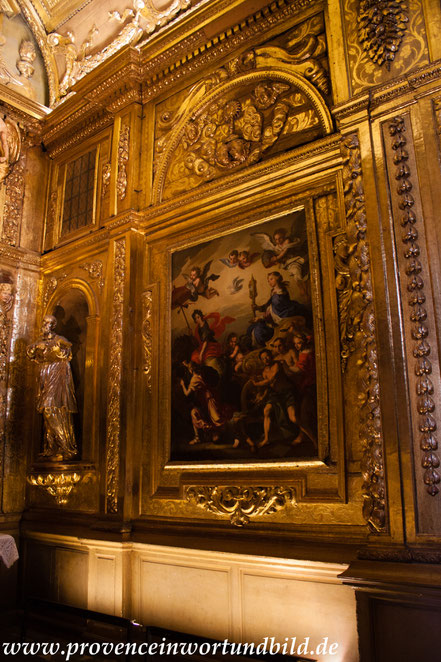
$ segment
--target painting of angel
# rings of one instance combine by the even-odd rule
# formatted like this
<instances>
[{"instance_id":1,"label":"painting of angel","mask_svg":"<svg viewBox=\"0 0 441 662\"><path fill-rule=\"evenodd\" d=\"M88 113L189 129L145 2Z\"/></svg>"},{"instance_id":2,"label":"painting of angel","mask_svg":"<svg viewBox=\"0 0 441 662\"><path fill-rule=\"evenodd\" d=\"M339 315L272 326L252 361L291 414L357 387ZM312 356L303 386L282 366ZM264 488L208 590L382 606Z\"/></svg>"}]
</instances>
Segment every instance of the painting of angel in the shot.
<instances>
[{"instance_id":1,"label":"painting of angel","mask_svg":"<svg viewBox=\"0 0 441 662\"><path fill-rule=\"evenodd\" d=\"M244 229L172 253L171 311L172 327L172 383L171 461L258 461L316 457L318 450L316 375L314 328L305 211L301 209L262 223L256 230ZM204 264L203 270L193 265Z\"/></svg>"},{"instance_id":2,"label":"painting of angel","mask_svg":"<svg viewBox=\"0 0 441 662\"><path fill-rule=\"evenodd\" d=\"M185 305L187 306L189 302L196 302L200 296L209 299L220 294L215 288L210 286L210 281L214 281L218 279L218 275L212 273L208 275L212 260L205 264L203 270L198 266L193 266L190 271L190 274L182 274L186 282L184 286L174 288L172 294L172 306L173 308Z\"/></svg>"}]
</instances>

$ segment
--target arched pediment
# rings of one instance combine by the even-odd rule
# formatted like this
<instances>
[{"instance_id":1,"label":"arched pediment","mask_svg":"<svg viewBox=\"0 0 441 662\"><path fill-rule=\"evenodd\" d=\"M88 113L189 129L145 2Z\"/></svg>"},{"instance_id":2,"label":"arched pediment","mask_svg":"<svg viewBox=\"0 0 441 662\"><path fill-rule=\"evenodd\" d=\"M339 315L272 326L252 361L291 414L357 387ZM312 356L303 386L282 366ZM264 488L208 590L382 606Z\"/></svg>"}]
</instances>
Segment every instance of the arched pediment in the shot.
<instances>
[{"instance_id":1,"label":"arched pediment","mask_svg":"<svg viewBox=\"0 0 441 662\"><path fill-rule=\"evenodd\" d=\"M159 119L163 126L169 124L173 127L157 140L155 146L156 173L153 190L154 203L160 202L238 169L242 169L280 152L331 133L333 129L330 113L320 90L326 92L327 80L324 72L311 60L301 63L295 63L289 53L279 48L266 49L262 48L244 54L235 65L220 70L191 89L187 97L174 113L165 113Z\"/></svg>"}]
</instances>

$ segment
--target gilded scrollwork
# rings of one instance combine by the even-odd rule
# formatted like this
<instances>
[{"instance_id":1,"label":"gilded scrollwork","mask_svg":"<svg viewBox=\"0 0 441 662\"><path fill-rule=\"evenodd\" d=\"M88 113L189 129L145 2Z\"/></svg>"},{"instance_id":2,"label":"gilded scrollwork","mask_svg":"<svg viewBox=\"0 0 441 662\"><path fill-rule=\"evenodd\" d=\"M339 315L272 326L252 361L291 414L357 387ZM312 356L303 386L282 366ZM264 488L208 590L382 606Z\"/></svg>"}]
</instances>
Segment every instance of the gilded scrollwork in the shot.
<instances>
[{"instance_id":1,"label":"gilded scrollwork","mask_svg":"<svg viewBox=\"0 0 441 662\"><path fill-rule=\"evenodd\" d=\"M103 288L105 283L103 274L104 268L103 262L101 260L97 260L93 262L87 262L80 265L80 268L84 270L89 274L90 278L97 281L100 292Z\"/></svg>"},{"instance_id":2,"label":"gilded scrollwork","mask_svg":"<svg viewBox=\"0 0 441 662\"><path fill-rule=\"evenodd\" d=\"M111 162L105 162L102 167L102 175L101 194L101 198L105 198L108 192L110 183L111 173Z\"/></svg>"},{"instance_id":3,"label":"gilded scrollwork","mask_svg":"<svg viewBox=\"0 0 441 662\"><path fill-rule=\"evenodd\" d=\"M110 352L107 403L106 475L106 503L108 512L117 512L118 504L119 466L120 436L121 425L120 416L121 404L120 400L121 392L122 359L123 321L124 291L126 248L126 243L124 238L115 241L113 281L113 295L111 317Z\"/></svg>"},{"instance_id":4,"label":"gilded scrollwork","mask_svg":"<svg viewBox=\"0 0 441 662\"><path fill-rule=\"evenodd\" d=\"M151 392L152 384L152 350L153 346L152 329L153 292L149 289L144 292L142 296L143 313L142 330L142 335L144 355L144 373L146 376L148 392Z\"/></svg>"},{"instance_id":5,"label":"gilded scrollwork","mask_svg":"<svg viewBox=\"0 0 441 662\"><path fill-rule=\"evenodd\" d=\"M369 247L367 241L367 224L359 142L356 134L344 137L341 146L343 161L344 200L346 216L346 233L334 241L336 284L340 321L342 370L353 352L357 357L358 385L358 397L360 408L359 436L362 448L363 504L363 516L371 528L378 533L384 531L386 526L386 491L385 487L383 442L381 420L379 379L378 374L376 340L376 326L371 278Z\"/></svg>"},{"instance_id":6,"label":"gilded scrollwork","mask_svg":"<svg viewBox=\"0 0 441 662\"><path fill-rule=\"evenodd\" d=\"M247 486L214 486L191 486L186 488L186 500L207 511L222 516L229 516L231 524L238 527L242 527L249 523L252 518L274 513L288 505L295 503L295 494L293 488L273 486L269 487Z\"/></svg>"},{"instance_id":7,"label":"gilded scrollwork","mask_svg":"<svg viewBox=\"0 0 441 662\"><path fill-rule=\"evenodd\" d=\"M385 64L388 69L398 52L408 24L408 0L360 0L358 15L358 34L360 42L371 60L381 66Z\"/></svg>"},{"instance_id":8,"label":"gilded scrollwork","mask_svg":"<svg viewBox=\"0 0 441 662\"><path fill-rule=\"evenodd\" d=\"M421 224L415 206L415 199L411 193L413 186L412 174L409 162L409 154L407 148L406 127L403 117L397 117L388 125L395 168L394 176L397 182L398 204L401 214L402 240L404 247L406 287L408 295L408 311L411 324L412 352L415 360L414 369L416 378L415 385L420 448L422 452L421 462L426 490L432 496L438 495L441 478L439 469L440 461L437 453L438 443L436 436L437 425L435 417L435 402L434 397L435 387L431 377L432 373L431 343L436 342L430 337L425 289L425 271L421 258L419 235Z\"/></svg>"},{"instance_id":9,"label":"gilded scrollwork","mask_svg":"<svg viewBox=\"0 0 441 662\"><path fill-rule=\"evenodd\" d=\"M287 35L282 48L278 42L251 49L232 59L193 86L164 103L158 110L155 133L155 172L154 197L158 200L162 196L166 199L237 169L251 165L281 150L307 142L332 131L332 123L324 98L329 92L323 16L318 15L302 23Z\"/></svg>"},{"instance_id":10,"label":"gilded scrollwork","mask_svg":"<svg viewBox=\"0 0 441 662\"><path fill-rule=\"evenodd\" d=\"M121 127L118 148L118 161L117 190L117 195L119 200L124 200L126 195L128 179L127 178L127 163L129 159L129 149L130 127L126 125Z\"/></svg>"},{"instance_id":11,"label":"gilded scrollwork","mask_svg":"<svg viewBox=\"0 0 441 662\"><path fill-rule=\"evenodd\" d=\"M3 272L0 275L0 460L3 460L4 454L4 446L6 429L8 369L9 350L12 320L11 319L11 311L14 301L13 284L12 279L9 273Z\"/></svg>"}]
</instances>

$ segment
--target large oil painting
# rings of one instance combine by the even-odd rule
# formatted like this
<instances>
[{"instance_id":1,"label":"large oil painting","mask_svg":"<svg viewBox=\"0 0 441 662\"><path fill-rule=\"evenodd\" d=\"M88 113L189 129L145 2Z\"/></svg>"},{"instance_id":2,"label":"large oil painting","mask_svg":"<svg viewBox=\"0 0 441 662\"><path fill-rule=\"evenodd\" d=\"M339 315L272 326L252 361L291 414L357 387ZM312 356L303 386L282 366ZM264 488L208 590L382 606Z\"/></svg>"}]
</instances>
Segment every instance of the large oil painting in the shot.
<instances>
[{"instance_id":1,"label":"large oil painting","mask_svg":"<svg viewBox=\"0 0 441 662\"><path fill-rule=\"evenodd\" d=\"M254 226L175 252L172 257L171 319L172 323L172 387L171 461L274 461L318 456L316 371L310 267L305 210L301 209Z\"/></svg>"}]
</instances>

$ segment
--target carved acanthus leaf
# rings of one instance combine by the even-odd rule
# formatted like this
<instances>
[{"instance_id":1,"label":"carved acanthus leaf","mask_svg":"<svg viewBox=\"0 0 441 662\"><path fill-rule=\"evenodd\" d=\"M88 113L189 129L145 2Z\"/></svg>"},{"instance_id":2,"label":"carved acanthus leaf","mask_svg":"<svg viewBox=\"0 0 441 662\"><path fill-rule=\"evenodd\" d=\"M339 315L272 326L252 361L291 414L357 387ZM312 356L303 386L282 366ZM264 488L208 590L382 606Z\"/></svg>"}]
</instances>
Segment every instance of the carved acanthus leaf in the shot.
<instances>
[{"instance_id":1,"label":"carved acanthus leaf","mask_svg":"<svg viewBox=\"0 0 441 662\"><path fill-rule=\"evenodd\" d=\"M360 0L358 15L358 34L360 42L372 61L380 65L386 64L388 69L399 49L407 27L408 20L408 0Z\"/></svg>"},{"instance_id":2,"label":"carved acanthus leaf","mask_svg":"<svg viewBox=\"0 0 441 662\"><path fill-rule=\"evenodd\" d=\"M29 474L27 478L29 484L35 486L45 489L55 500L58 506L66 505L72 491L81 481L89 478L92 475L88 473L81 474L76 472L57 472L37 473L38 472Z\"/></svg>"},{"instance_id":3,"label":"carved acanthus leaf","mask_svg":"<svg viewBox=\"0 0 441 662\"><path fill-rule=\"evenodd\" d=\"M247 486L243 487L217 486L191 486L186 489L186 499L201 508L217 515L225 515L230 517L230 521L234 526L241 527L245 526L252 518L274 513L295 501L295 494L293 489L289 487L279 487L275 486L267 487Z\"/></svg>"},{"instance_id":4,"label":"carved acanthus leaf","mask_svg":"<svg viewBox=\"0 0 441 662\"><path fill-rule=\"evenodd\" d=\"M344 138L342 142L344 197L346 217L346 233L334 242L336 281L340 321L342 370L352 352L357 356L358 386L358 396L360 407L360 419L359 436L362 448L363 504L363 516L374 531L383 532L386 527L386 499L384 469L384 456L380 404L380 396L376 342L376 324L373 303L369 248L366 237L367 227L360 149L357 135L353 134Z\"/></svg>"}]
</instances>

